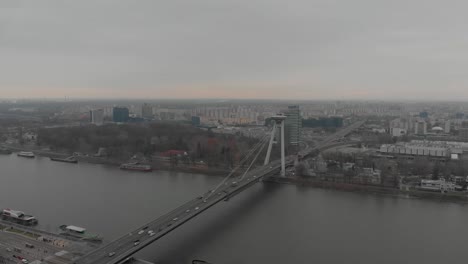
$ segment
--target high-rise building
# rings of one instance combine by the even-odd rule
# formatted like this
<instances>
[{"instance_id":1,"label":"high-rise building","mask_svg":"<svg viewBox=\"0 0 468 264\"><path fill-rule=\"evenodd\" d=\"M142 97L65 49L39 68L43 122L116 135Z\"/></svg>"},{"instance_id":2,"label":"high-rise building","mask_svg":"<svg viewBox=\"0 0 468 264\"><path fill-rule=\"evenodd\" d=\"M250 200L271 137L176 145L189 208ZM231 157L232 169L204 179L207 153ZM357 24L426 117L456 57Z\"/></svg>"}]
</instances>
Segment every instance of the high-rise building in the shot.
<instances>
[{"instance_id":1,"label":"high-rise building","mask_svg":"<svg viewBox=\"0 0 468 264\"><path fill-rule=\"evenodd\" d=\"M104 117L108 117L112 118L113 112L113 107L106 107L102 110L104 110Z\"/></svg>"},{"instance_id":2,"label":"high-rise building","mask_svg":"<svg viewBox=\"0 0 468 264\"><path fill-rule=\"evenodd\" d=\"M90 120L92 124L100 125L103 124L104 118L104 109L95 109L90 111Z\"/></svg>"},{"instance_id":3,"label":"high-rise building","mask_svg":"<svg viewBox=\"0 0 468 264\"><path fill-rule=\"evenodd\" d=\"M201 122L201 120L199 116L192 116L191 119L192 125L195 126L200 126Z\"/></svg>"},{"instance_id":4,"label":"high-rise building","mask_svg":"<svg viewBox=\"0 0 468 264\"><path fill-rule=\"evenodd\" d=\"M460 128L459 131L459 138L465 141L468 141L468 128Z\"/></svg>"},{"instance_id":5,"label":"high-rise building","mask_svg":"<svg viewBox=\"0 0 468 264\"><path fill-rule=\"evenodd\" d=\"M395 128L397 128L409 130L410 128L410 126L408 120L405 118L397 118L391 121L390 122L390 129Z\"/></svg>"},{"instance_id":6,"label":"high-rise building","mask_svg":"<svg viewBox=\"0 0 468 264\"><path fill-rule=\"evenodd\" d=\"M300 142L301 139L302 121L300 110L299 106L295 105L296 106L288 106L288 110L285 113L286 118L285 123L285 140L288 145L293 146L298 146Z\"/></svg>"},{"instance_id":7,"label":"high-rise building","mask_svg":"<svg viewBox=\"0 0 468 264\"><path fill-rule=\"evenodd\" d=\"M129 119L129 109L125 107L114 107L113 110L113 122L123 123L128 121Z\"/></svg>"},{"instance_id":8,"label":"high-rise building","mask_svg":"<svg viewBox=\"0 0 468 264\"><path fill-rule=\"evenodd\" d=\"M153 109L151 105L146 103L145 102L142 106L142 117L145 118L153 118Z\"/></svg>"},{"instance_id":9,"label":"high-rise building","mask_svg":"<svg viewBox=\"0 0 468 264\"><path fill-rule=\"evenodd\" d=\"M428 134L427 133L427 123L424 121L419 121L415 123L415 134L422 135Z\"/></svg>"},{"instance_id":10,"label":"high-rise building","mask_svg":"<svg viewBox=\"0 0 468 264\"><path fill-rule=\"evenodd\" d=\"M406 135L407 132L406 129L400 128L391 128L390 130L390 134L394 137L399 137L405 135Z\"/></svg>"},{"instance_id":11,"label":"high-rise building","mask_svg":"<svg viewBox=\"0 0 468 264\"><path fill-rule=\"evenodd\" d=\"M449 132L450 134L451 128L451 122L450 120L446 120L444 124L444 132L448 134Z\"/></svg>"},{"instance_id":12,"label":"high-rise building","mask_svg":"<svg viewBox=\"0 0 468 264\"><path fill-rule=\"evenodd\" d=\"M464 141L468 141L468 123L467 121L463 121L465 122L462 122L461 127L458 132L459 132L459 138Z\"/></svg>"}]
</instances>

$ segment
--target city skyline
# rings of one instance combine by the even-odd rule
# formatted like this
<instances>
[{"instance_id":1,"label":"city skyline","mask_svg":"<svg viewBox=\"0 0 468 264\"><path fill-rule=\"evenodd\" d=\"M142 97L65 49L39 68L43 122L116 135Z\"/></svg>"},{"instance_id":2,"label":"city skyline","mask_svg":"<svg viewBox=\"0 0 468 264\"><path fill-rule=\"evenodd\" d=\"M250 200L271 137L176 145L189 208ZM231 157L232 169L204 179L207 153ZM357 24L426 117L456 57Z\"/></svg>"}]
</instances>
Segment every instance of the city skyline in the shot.
<instances>
[{"instance_id":1,"label":"city skyline","mask_svg":"<svg viewBox=\"0 0 468 264\"><path fill-rule=\"evenodd\" d=\"M81 1L67 4L24 2L1 3L0 49L2 78L0 82L1 97L14 98L174 98L299 99L345 100L352 99L468 100L468 78L463 70L468 65L468 52L463 29L468 20L463 13L467 4L455 2L415 1L409 4L401 0L380 4L367 0L350 3L345 1L295 1L291 2L254 0L247 5L234 1L215 1L206 0L189 3L184 1L127 3L123 1L104 2Z\"/></svg>"},{"instance_id":2,"label":"city skyline","mask_svg":"<svg viewBox=\"0 0 468 264\"><path fill-rule=\"evenodd\" d=\"M0 190L0 264L122 264L191 263L206 264L363 263L460 263L465 257L468 192L468 65L467 2L456 0L396 0L392 1L366 0L195 0L138 0L63 1L57 0L0 0Z\"/></svg>"}]
</instances>

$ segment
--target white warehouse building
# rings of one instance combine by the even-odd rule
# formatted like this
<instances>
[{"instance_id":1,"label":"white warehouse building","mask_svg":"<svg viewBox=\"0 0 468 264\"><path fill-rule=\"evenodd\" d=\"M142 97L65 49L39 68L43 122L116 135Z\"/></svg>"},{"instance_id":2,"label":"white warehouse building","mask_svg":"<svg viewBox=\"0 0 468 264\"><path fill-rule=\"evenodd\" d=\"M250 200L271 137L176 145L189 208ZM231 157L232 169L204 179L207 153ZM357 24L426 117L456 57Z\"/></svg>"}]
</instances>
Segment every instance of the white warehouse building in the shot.
<instances>
[{"instance_id":1,"label":"white warehouse building","mask_svg":"<svg viewBox=\"0 0 468 264\"><path fill-rule=\"evenodd\" d=\"M413 142L408 143L388 144L381 145L379 152L389 154L397 154L406 155L421 156L444 157L450 156L451 152L449 146L441 146L433 145L425 143Z\"/></svg>"},{"instance_id":2,"label":"white warehouse building","mask_svg":"<svg viewBox=\"0 0 468 264\"><path fill-rule=\"evenodd\" d=\"M468 152L468 143L466 142L437 141L413 140L407 143L387 144L381 145L379 152L389 154L411 155L416 156L448 157L452 157L454 159L458 159L458 155L461 155Z\"/></svg>"},{"instance_id":3,"label":"white warehouse building","mask_svg":"<svg viewBox=\"0 0 468 264\"><path fill-rule=\"evenodd\" d=\"M413 145L400 145L382 145L379 151L382 153L400 154L407 155L427 156L442 157L449 156L450 153L448 148L438 147L423 146Z\"/></svg>"}]
</instances>

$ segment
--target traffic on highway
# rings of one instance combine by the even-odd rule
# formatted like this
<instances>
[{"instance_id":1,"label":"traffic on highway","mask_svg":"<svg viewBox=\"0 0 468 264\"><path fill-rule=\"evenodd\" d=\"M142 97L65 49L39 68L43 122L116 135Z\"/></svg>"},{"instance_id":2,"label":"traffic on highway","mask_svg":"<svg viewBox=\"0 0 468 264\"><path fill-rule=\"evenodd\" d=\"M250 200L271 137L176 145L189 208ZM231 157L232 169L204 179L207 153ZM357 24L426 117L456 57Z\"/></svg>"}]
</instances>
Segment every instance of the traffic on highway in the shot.
<instances>
[{"instance_id":1,"label":"traffic on highway","mask_svg":"<svg viewBox=\"0 0 468 264\"><path fill-rule=\"evenodd\" d=\"M242 179L236 179L227 182L221 187L216 190L212 190L192 200L163 216L135 230L99 249L74 262L79 264L83 263L120 263L120 261L132 255L139 250L163 236L175 228L194 217L215 204L227 198L238 190L256 181L260 180L263 176L276 171L280 170L280 162L276 161L266 166L261 167L252 171Z\"/></svg>"},{"instance_id":2,"label":"traffic on highway","mask_svg":"<svg viewBox=\"0 0 468 264\"><path fill-rule=\"evenodd\" d=\"M235 195L265 177L279 172L281 168L281 161L277 160L266 165L253 169L242 177L229 179L215 189L211 190L179 207L157 219L130 232L118 239L94 251L75 261L76 264L98 264L105 263L110 264L123 263L138 251L162 237L171 231L199 214L214 205ZM357 122L339 131L315 146L302 151L299 155L305 156L318 150L321 150L328 145L332 145L334 141L343 137L363 124L363 122ZM286 156L286 164L291 166L297 157L297 155Z\"/></svg>"}]
</instances>

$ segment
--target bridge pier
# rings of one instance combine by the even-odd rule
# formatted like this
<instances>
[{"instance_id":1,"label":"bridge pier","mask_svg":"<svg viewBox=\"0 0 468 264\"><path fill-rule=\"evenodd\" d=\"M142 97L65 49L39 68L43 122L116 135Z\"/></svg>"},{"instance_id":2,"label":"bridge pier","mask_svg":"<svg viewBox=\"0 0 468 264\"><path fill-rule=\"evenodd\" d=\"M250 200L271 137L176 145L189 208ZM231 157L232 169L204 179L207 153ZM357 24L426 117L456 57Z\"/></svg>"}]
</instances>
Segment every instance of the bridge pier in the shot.
<instances>
[{"instance_id":1,"label":"bridge pier","mask_svg":"<svg viewBox=\"0 0 468 264\"><path fill-rule=\"evenodd\" d=\"M264 165L268 165L269 163L272 147L278 126L280 126L280 130L281 152L281 176L285 178L285 138L284 134L285 128L284 130L286 116L282 115L272 116L272 120L274 120L273 129L271 135L267 152L264 163Z\"/></svg>"}]
</instances>

